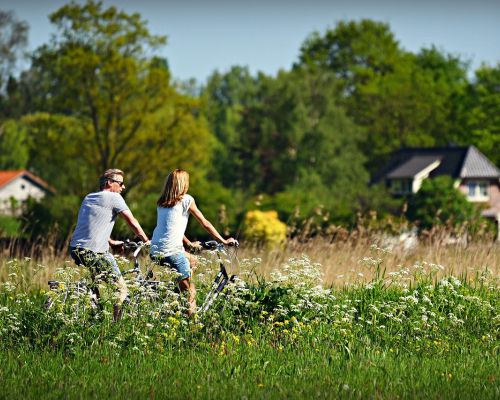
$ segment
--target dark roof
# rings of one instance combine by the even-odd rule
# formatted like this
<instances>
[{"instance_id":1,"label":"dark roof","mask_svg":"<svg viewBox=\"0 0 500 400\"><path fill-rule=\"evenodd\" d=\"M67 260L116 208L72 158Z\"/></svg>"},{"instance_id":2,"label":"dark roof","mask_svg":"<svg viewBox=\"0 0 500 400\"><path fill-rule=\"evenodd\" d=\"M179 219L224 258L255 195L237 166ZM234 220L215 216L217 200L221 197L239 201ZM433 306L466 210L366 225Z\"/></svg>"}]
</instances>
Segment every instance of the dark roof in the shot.
<instances>
[{"instance_id":1,"label":"dark roof","mask_svg":"<svg viewBox=\"0 0 500 400\"><path fill-rule=\"evenodd\" d=\"M409 159L401 164L391 171L387 173L386 177L390 179L399 178L413 178L420 172L442 158L431 155L432 156L414 156Z\"/></svg>"},{"instance_id":2,"label":"dark roof","mask_svg":"<svg viewBox=\"0 0 500 400\"><path fill-rule=\"evenodd\" d=\"M491 179L500 178L500 170L477 149L473 146L465 147L447 147L425 148L404 148L392 154L390 159L386 166L375 175L372 182L377 182L384 179L400 177L410 177L416 175L415 171L419 166L423 166L421 170L430 164L429 160L441 160L439 166L431 172L429 176L433 177L441 175L448 175L454 178L489 178ZM415 172L413 175L407 175L413 172Z\"/></svg>"},{"instance_id":3,"label":"dark roof","mask_svg":"<svg viewBox=\"0 0 500 400\"><path fill-rule=\"evenodd\" d=\"M460 172L460 178L484 178L486 177L491 178L496 178L500 177L500 170L483 154L479 150L473 146L469 146L466 154L464 163Z\"/></svg>"}]
</instances>

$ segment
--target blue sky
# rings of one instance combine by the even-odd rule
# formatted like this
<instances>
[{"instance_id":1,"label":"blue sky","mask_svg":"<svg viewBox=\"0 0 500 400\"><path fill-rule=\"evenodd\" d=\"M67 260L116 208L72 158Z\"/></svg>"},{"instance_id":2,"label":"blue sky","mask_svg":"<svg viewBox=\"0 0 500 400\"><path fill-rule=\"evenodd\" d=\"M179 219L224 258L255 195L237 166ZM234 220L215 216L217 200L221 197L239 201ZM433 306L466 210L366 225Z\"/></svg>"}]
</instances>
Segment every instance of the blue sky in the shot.
<instances>
[{"instance_id":1,"label":"blue sky","mask_svg":"<svg viewBox=\"0 0 500 400\"><path fill-rule=\"evenodd\" d=\"M298 56L300 45L312 31L323 32L340 20L368 18L387 23L404 49L415 52L433 44L442 50L472 61L472 69L476 68L483 62L493 66L500 62L500 0L423 0L417 1L399 0L310 0L306 1L298 0L211 0L105 0L104 5L114 5L128 12L139 12L148 23L150 32L167 36L169 42L160 55L167 58L174 77L181 80L194 78L203 83L214 70L226 71L233 65L248 66L253 74L259 71L273 75L280 69L289 69ZM68 2L63 0L0 0L0 9L14 11L19 19L26 20L30 24L29 48L33 49L48 41L53 30L46 16Z\"/></svg>"}]
</instances>

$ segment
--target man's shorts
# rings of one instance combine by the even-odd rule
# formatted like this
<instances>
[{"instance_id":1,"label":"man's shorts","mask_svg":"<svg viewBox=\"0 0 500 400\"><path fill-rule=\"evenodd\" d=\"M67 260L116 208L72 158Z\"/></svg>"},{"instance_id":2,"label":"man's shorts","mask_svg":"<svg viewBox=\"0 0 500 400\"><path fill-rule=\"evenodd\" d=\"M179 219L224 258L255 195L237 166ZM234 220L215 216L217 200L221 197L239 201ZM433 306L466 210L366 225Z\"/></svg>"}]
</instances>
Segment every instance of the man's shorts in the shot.
<instances>
[{"instance_id":1,"label":"man's shorts","mask_svg":"<svg viewBox=\"0 0 500 400\"><path fill-rule=\"evenodd\" d=\"M183 251L177 254L169 256L165 256L151 255L152 260L159 265L164 266L169 266L177 271L180 275L178 279L183 280L189 278L191 275L191 270L189 261Z\"/></svg>"},{"instance_id":2,"label":"man's shorts","mask_svg":"<svg viewBox=\"0 0 500 400\"><path fill-rule=\"evenodd\" d=\"M102 253L97 253L87 249L70 247L70 254L77 265L83 265L89 269L94 278L98 278L104 281L112 280L113 281L117 281L122 276L115 259L112 254L108 252Z\"/></svg>"}]
</instances>

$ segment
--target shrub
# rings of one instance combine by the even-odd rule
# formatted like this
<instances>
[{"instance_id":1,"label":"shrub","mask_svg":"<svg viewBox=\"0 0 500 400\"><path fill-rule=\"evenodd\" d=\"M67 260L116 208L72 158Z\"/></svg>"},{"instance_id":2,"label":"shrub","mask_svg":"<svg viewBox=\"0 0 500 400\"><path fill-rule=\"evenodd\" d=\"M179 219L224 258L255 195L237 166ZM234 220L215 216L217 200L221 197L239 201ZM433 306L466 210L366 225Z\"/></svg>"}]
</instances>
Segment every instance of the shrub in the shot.
<instances>
[{"instance_id":1,"label":"shrub","mask_svg":"<svg viewBox=\"0 0 500 400\"><path fill-rule=\"evenodd\" d=\"M285 241L286 237L286 224L279 220L278 215L276 211L267 211L251 210L246 213L244 220L243 234L246 240L255 243L259 245L272 246L278 245Z\"/></svg>"},{"instance_id":2,"label":"shrub","mask_svg":"<svg viewBox=\"0 0 500 400\"><path fill-rule=\"evenodd\" d=\"M414 196L410 198L408 206L408 218L413 221L417 221L421 229L429 229L434 226L445 225L457 227L466 223L472 225L476 224L479 220L480 216L479 211L474 205L467 201L465 195L455 188L452 178L448 176L440 176L433 179L428 179L424 181L421 188Z\"/></svg>"},{"instance_id":3,"label":"shrub","mask_svg":"<svg viewBox=\"0 0 500 400\"><path fill-rule=\"evenodd\" d=\"M16 217L5 215L0 215L0 238L12 238L20 236L20 231L21 223Z\"/></svg>"}]
</instances>

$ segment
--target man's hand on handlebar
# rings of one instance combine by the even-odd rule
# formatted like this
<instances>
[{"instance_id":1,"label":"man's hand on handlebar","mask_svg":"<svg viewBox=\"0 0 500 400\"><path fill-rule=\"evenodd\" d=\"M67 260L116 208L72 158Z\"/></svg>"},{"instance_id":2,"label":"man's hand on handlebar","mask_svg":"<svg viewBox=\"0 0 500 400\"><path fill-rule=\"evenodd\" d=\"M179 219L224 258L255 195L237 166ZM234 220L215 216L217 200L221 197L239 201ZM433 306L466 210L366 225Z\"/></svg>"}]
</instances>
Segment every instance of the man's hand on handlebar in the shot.
<instances>
[{"instance_id":1,"label":"man's hand on handlebar","mask_svg":"<svg viewBox=\"0 0 500 400\"><path fill-rule=\"evenodd\" d=\"M124 242L119 240L117 240L109 239L108 242L114 253L118 253L123 254L124 250Z\"/></svg>"}]
</instances>

